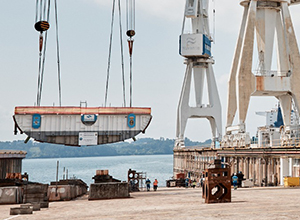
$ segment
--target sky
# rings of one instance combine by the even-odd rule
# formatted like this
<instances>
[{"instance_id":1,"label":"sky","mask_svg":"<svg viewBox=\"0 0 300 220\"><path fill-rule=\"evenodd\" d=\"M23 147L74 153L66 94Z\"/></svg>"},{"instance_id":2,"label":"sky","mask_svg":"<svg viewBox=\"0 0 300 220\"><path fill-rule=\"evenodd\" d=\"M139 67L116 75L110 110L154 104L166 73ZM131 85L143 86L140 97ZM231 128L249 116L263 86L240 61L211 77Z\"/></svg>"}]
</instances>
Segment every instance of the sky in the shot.
<instances>
[{"instance_id":1,"label":"sky","mask_svg":"<svg viewBox=\"0 0 300 220\"><path fill-rule=\"evenodd\" d=\"M155 138L176 138L176 120L177 108L185 71L184 59L178 53L178 39L181 32L185 0L154 0L148 1L136 0L136 32L133 56L133 107L151 107L153 119L145 134L137 136L140 138L148 137ZM62 106L79 106L81 101L87 101L88 107L103 106L104 102L110 28L112 0L58 0L58 11L62 96ZM15 106L32 106L36 101L38 66L38 43L39 33L33 28L35 21L35 0L21 0L9 1L4 0L0 2L0 70L1 77L0 84L1 103L0 108L0 141L12 141L27 138L23 135L13 135L14 124L12 118ZM222 130L224 134L226 120L227 98L227 84L236 43L242 17L243 9L238 0L215 0L210 2L210 13L214 5L216 13L214 27L211 21L211 31L215 29L215 42L212 46L212 51L215 61L214 70L222 106L223 126ZM48 32L48 42L46 58L45 74L41 105L46 106L58 105L58 93L54 13L53 0L51 0L52 5L50 19L50 28ZM114 32L108 102L112 106L122 106L122 89L119 34L116 21ZM255 115L255 111L266 111L276 106L277 102L275 98L265 97L251 97L246 123L247 129L251 135L255 135L256 128L265 124L265 118ZM203 141L211 138L210 127L207 119L190 119L187 125L185 136L196 141ZM292 6L290 9L298 42L300 37L300 15L297 11L300 6ZM127 104L129 101L129 80L128 49L126 43L124 47L127 94ZM126 35L125 0L122 0L123 39L125 43L127 39Z\"/></svg>"}]
</instances>

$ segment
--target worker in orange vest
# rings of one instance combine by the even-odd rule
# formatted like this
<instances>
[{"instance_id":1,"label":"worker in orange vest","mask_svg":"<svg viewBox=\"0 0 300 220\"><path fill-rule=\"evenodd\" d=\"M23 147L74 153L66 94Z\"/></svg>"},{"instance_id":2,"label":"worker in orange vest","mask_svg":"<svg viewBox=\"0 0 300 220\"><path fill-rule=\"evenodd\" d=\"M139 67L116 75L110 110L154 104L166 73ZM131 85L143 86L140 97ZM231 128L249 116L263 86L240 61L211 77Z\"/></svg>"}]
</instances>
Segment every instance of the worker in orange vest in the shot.
<instances>
[{"instance_id":1,"label":"worker in orange vest","mask_svg":"<svg viewBox=\"0 0 300 220\"><path fill-rule=\"evenodd\" d=\"M156 191L158 186L158 182L156 178L153 184L154 191Z\"/></svg>"}]
</instances>

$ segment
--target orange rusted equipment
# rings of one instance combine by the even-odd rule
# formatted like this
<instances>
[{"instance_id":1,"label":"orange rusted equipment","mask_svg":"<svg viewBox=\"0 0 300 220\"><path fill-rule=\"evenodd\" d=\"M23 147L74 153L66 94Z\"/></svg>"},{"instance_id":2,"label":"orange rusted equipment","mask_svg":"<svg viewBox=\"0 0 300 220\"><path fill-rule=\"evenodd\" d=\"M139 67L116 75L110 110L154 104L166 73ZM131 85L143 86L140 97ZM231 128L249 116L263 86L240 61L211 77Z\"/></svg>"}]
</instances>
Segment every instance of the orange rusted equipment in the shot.
<instances>
[{"instance_id":1,"label":"orange rusted equipment","mask_svg":"<svg viewBox=\"0 0 300 220\"><path fill-rule=\"evenodd\" d=\"M210 169L206 169L203 173L205 179L204 183L202 187L202 196L205 200L205 203L220 203L231 202L231 179L230 168L221 168L221 165L220 160L215 160L215 168Z\"/></svg>"}]
</instances>

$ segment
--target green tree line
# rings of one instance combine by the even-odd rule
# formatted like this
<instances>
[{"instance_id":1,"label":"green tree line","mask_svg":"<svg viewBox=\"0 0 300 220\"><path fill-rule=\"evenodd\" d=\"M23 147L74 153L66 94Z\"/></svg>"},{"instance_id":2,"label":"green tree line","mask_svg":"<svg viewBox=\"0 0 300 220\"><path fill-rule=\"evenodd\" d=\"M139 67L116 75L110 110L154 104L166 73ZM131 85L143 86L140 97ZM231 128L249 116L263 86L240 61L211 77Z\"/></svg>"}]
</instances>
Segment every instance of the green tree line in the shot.
<instances>
[{"instance_id":1,"label":"green tree line","mask_svg":"<svg viewBox=\"0 0 300 220\"><path fill-rule=\"evenodd\" d=\"M144 155L167 154L172 154L174 146L175 140L162 138L158 139L147 138L143 138L133 142L122 142L111 144L92 146L73 147L69 146L60 145L30 141L26 144L20 140L16 141L12 141L0 142L0 150L19 150L27 152L26 158L55 158L78 157L110 156L133 155ZM203 142L198 142L192 141L186 138L185 143L186 146L202 146L210 144L210 140Z\"/></svg>"}]
</instances>

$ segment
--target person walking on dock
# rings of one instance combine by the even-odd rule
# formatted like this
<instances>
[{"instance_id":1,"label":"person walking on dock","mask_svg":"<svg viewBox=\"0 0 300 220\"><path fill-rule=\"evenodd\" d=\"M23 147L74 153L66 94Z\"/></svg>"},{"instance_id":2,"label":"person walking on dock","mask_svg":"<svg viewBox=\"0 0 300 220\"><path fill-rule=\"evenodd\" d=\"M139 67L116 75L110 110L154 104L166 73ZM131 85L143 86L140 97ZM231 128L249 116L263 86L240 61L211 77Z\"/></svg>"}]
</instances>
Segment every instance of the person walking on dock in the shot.
<instances>
[{"instance_id":1,"label":"person walking on dock","mask_svg":"<svg viewBox=\"0 0 300 220\"><path fill-rule=\"evenodd\" d=\"M278 186L278 177L277 173L275 173L274 178L274 185L277 186Z\"/></svg>"},{"instance_id":2,"label":"person walking on dock","mask_svg":"<svg viewBox=\"0 0 300 220\"><path fill-rule=\"evenodd\" d=\"M158 182L156 178L153 184L154 191L156 191L158 187Z\"/></svg>"},{"instance_id":3,"label":"person walking on dock","mask_svg":"<svg viewBox=\"0 0 300 220\"><path fill-rule=\"evenodd\" d=\"M232 177L232 181L234 188L235 191L237 188L238 180L238 178L235 172L234 175Z\"/></svg>"},{"instance_id":4,"label":"person walking on dock","mask_svg":"<svg viewBox=\"0 0 300 220\"><path fill-rule=\"evenodd\" d=\"M238 187L242 187L242 182L244 179L244 175L240 170L239 172L236 176L238 177L238 185L237 183Z\"/></svg>"},{"instance_id":5,"label":"person walking on dock","mask_svg":"<svg viewBox=\"0 0 300 220\"><path fill-rule=\"evenodd\" d=\"M196 187L196 180L193 180L192 185L191 184L192 188L194 188Z\"/></svg>"},{"instance_id":6,"label":"person walking on dock","mask_svg":"<svg viewBox=\"0 0 300 220\"><path fill-rule=\"evenodd\" d=\"M150 186L151 182L149 178L147 178L146 181L147 191L150 191Z\"/></svg>"},{"instance_id":7,"label":"person walking on dock","mask_svg":"<svg viewBox=\"0 0 300 220\"><path fill-rule=\"evenodd\" d=\"M189 178L186 178L185 181L185 187L188 188L189 184Z\"/></svg>"},{"instance_id":8,"label":"person walking on dock","mask_svg":"<svg viewBox=\"0 0 300 220\"><path fill-rule=\"evenodd\" d=\"M200 180L200 186L203 187L204 182L204 178L203 176Z\"/></svg>"}]
</instances>

